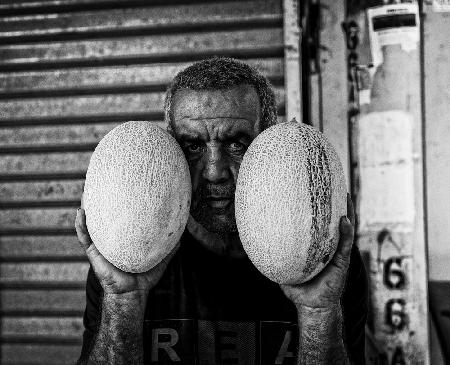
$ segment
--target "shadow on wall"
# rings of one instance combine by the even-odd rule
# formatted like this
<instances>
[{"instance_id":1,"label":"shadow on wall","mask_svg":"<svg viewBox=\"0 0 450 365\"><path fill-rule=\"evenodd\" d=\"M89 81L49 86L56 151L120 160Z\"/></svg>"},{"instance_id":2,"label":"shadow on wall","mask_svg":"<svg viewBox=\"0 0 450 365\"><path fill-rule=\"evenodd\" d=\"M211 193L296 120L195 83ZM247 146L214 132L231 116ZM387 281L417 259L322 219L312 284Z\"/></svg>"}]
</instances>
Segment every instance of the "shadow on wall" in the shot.
<instances>
[{"instance_id":1,"label":"shadow on wall","mask_svg":"<svg viewBox=\"0 0 450 365\"><path fill-rule=\"evenodd\" d=\"M431 314L432 325L431 348L431 363L439 365L440 358L442 357L442 364L450 364L450 281L429 281L429 306ZM435 332L438 341L433 341ZM440 344L440 349L436 346L436 342Z\"/></svg>"}]
</instances>

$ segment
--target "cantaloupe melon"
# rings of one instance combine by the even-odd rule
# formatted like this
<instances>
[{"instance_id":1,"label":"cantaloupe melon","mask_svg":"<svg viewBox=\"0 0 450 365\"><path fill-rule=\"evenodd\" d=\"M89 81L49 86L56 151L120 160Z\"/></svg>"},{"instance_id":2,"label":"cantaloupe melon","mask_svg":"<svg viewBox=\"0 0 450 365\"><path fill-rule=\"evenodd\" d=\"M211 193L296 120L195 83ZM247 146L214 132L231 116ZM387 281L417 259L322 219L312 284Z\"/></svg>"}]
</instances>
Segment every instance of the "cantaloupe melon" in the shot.
<instances>
[{"instance_id":1,"label":"cantaloupe melon","mask_svg":"<svg viewBox=\"0 0 450 365\"><path fill-rule=\"evenodd\" d=\"M157 264L174 249L184 229L188 219L191 197L191 180L187 162L179 145L171 135L162 129L144 121L131 121L118 126L111 131L100 141L91 158L86 177L84 192L84 201L86 216L86 224L90 235L99 252L114 265L124 271L136 273L147 271Z\"/></svg>"},{"instance_id":2,"label":"cantaloupe melon","mask_svg":"<svg viewBox=\"0 0 450 365\"><path fill-rule=\"evenodd\" d=\"M296 284L305 282L320 272L331 259L337 247L339 235L339 221L341 216L346 215L346 186L342 166L335 150L320 132L309 126L293 121L272 126L256 137L246 152L240 167L235 196L235 213L238 232L245 251L252 262L266 277L280 284Z\"/></svg>"}]
</instances>

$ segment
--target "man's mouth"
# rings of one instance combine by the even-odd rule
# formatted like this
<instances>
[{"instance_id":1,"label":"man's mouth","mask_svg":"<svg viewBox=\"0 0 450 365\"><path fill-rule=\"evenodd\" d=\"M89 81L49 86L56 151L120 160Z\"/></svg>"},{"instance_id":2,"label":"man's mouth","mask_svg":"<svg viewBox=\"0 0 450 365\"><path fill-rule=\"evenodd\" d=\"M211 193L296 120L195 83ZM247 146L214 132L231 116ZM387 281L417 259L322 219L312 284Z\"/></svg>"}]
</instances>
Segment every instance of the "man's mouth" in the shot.
<instances>
[{"instance_id":1,"label":"man's mouth","mask_svg":"<svg viewBox=\"0 0 450 365\"><path fill-rule=\"evenodd\" d=\"M223 196L208 196L206 199L206 203L212 208L224 208L228 207L231 202L233 201L233 197Z\"/></svg>"}]
</instances>

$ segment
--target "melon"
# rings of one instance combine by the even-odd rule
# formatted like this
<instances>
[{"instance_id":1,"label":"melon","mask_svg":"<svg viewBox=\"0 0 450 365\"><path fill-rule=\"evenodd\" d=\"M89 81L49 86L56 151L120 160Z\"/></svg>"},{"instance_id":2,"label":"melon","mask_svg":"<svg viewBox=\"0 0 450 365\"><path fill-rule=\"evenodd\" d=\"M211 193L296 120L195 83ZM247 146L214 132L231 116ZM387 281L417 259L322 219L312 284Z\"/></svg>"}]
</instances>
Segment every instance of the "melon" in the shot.
<instances>
[{"instance_id":1,"label":"melon","mask_svg":"<svg viewBox=\"0 0 450 365\"><path fill-rule=\"evenodd\" d=\"M268 278L280 284L299 284L309 280L320 272L328 263L335 253L339 238L339 225L340 217L346 214L346 185L342 166L337 154L332 146L319 131L307 125L293 121L271 126L255 138L244 155L240 168L235 193L235 211L237 228L244 250L257 269Z\"/></svg>"},{"instance_id":2,"label":"melon","mask_svg":"<svg viewBox=\"0 0 450 365\"><path fill-rule=\"evenodd\" d=\"M159 127L145 121L131 121L122 124L113 129L100 141L91 157L86 176L83 199L86 216L86 225L91 238L98 250L109 262L126 272L138 273L147 271L156 265L173 250L185 228L189 214L191 195L191 181L188 165L180 146L171 135Z\"/></svg>"}]
</instances>

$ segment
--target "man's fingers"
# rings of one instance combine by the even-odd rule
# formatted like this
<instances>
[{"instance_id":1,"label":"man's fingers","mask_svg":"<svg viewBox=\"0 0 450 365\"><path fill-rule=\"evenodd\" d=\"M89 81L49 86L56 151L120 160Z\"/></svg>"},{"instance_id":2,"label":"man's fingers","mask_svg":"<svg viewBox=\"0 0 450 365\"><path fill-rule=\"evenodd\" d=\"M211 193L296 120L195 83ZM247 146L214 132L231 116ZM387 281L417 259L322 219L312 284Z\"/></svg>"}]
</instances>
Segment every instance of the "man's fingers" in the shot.
<instances>
[{"instance_id":1,"label":"man's fingers","mask_svg":"<svg viewBox=\"0 0 450 365\"><path fill-rule=\"evenodd\" d=\"M333 258L333 263L341 269L346 269L349 263L353 242L353 238L354 234L353 231L353 227L351 223L347 217L341 217L340 224L340 237L337 250Z\"/></svg>"},{"instance_id":2,"label":"man's fingers","mask_svg":"<svg viewBox=\"0 0 450 365\"><path fill-rule=\"evenodd\" d=\"M347 216L349 219L353 227L355 226L355 215L353 203L351 199L350 193L349 195L347 192Z\"/></svg>"},{"instance_id":3,"label":"man's fingers","mask_svg":"<svg viewBox=\"0 0 450 365\"><path fill-rule=\"evenodd\" d=\"M95 272L101 276L105 276L108 272L107 270L105 271L105 267L111 265L101 254L95 246L93 242L87 247L86 252L86 254Z\"/></svg>"},{"instance_id":4,"label":"man's fingers","mask_svg":"<svg viewBox=\"0 0 450 365\"><path fill-rule=\"evenodd\" d=\"M77 209L76 227L77 235L81 245L85 250L87 255L90 262L95 266L95 262L100 260L103 261L104 259L93 243L88 231L86 223L86 217L84 207L83 197L84 193L83 192L81 199L81 207Z\"/></svg>"},{"instance_id":5,"label":"man's fingers","mask_svg":"<svg viewBox=\"0 0 450 365\"><path fill-rule=\"evenodd\" d=\"M84 209L78 207L75 222L75 226L77 234L78 239L82 247L87 251L88 247L92 244L92 241L88 232L86 224L86 219L84 211Z\"/></svg>"},{"instance_id":6,"label":"man's fingers","mask_svg":"<svg viewBox=\"0 0 450 365\"><path fill-rule=\"evenodd\" d=\"M89 261L97 275L101 277L104 277L110 273L110 269L109 268L111 265L101 254L95 246L91 239L87 229L86 223L86 219L84 209L80 208L77 211L77 215L75 223L76 230L79 242L85 251Z\"/></svg>"}]
</instances>

